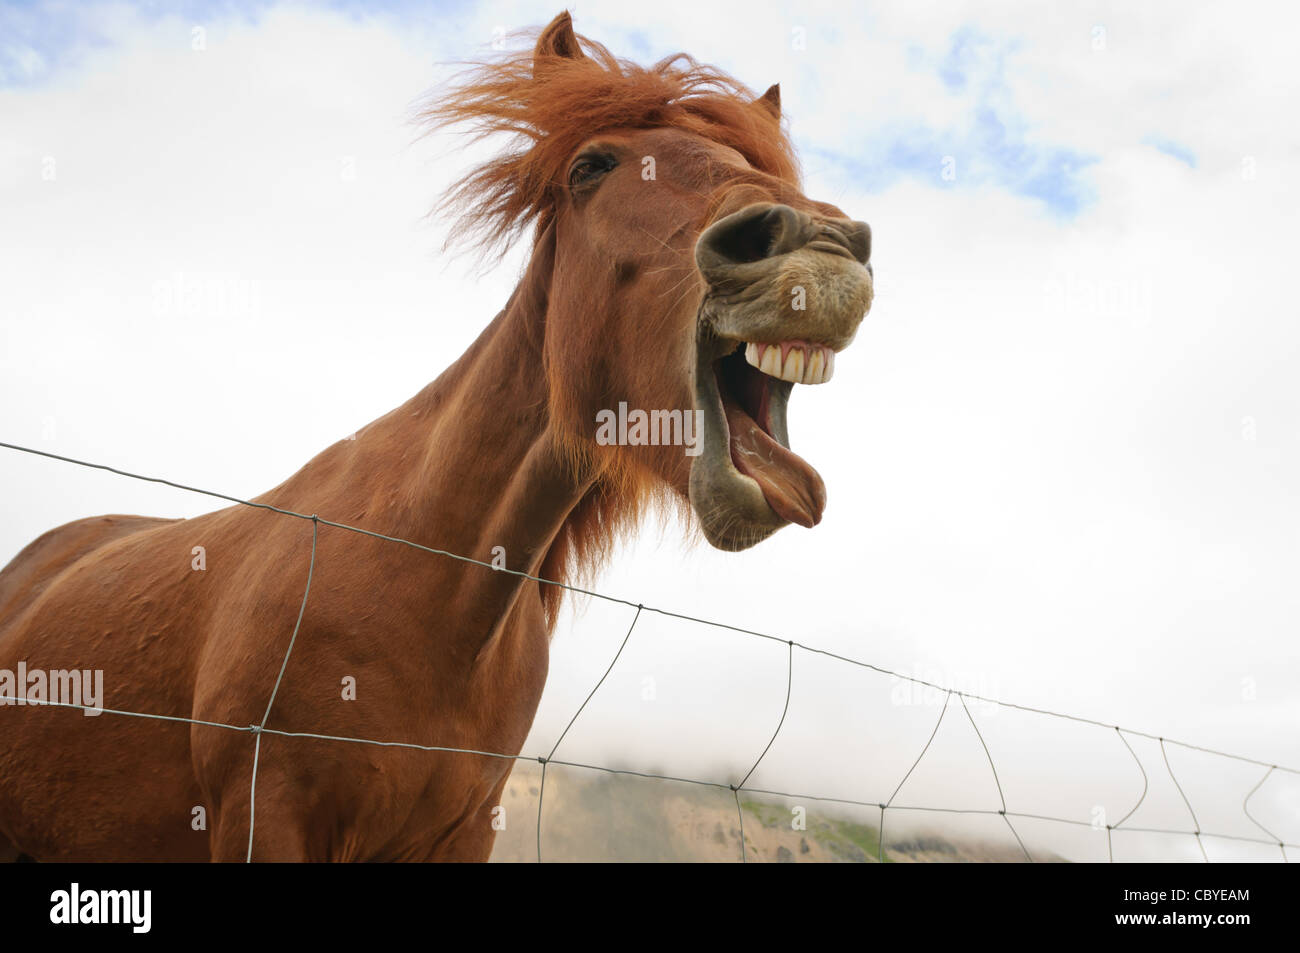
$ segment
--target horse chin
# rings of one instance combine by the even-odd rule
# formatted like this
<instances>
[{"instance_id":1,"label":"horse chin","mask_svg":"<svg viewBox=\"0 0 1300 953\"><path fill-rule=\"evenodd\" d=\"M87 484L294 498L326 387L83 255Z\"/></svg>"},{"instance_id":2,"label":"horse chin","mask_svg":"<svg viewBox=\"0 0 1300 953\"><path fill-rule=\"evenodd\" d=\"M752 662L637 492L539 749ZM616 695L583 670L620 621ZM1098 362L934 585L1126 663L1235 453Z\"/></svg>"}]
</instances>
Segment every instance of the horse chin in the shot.
<instances>
[{"instance_id":1,"label":"horse chin","mask_svg":"<svg viewBox=\"0 0 1300 953\"><path fill-rule=\"evenodd\" d=\"M708 542L715 547L727 551L747 550L791 522L810 527L820 522L826 499L824 483L814 469L789 449L786 411L793 384L763 373L746 359L746 342L713 338L704 333L698 342L694 400L704 422L701 453L693 462L689 483L689 498Z\"/></svg>"}]
</instances>

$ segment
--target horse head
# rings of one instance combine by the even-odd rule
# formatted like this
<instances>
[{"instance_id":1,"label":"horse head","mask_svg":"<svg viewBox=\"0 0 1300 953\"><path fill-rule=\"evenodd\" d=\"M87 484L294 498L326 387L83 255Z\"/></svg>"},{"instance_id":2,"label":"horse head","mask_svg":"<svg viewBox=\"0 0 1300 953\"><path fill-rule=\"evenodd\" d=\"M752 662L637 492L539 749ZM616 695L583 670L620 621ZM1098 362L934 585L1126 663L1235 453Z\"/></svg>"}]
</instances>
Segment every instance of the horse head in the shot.
<instances>
[{"instance_id":1,"label":"horse head","mask_svg":"<svg viewBox=\"0 0 1300 953\"><path fill-rule=\"evenodd\" d=\"M593 486L584 503L588 524L612 524L635 501L658 492L690 506L710 543L727 551L748 548L791 522L810 528L821 520L827 494L819 474L790 448L786 409L794 385L821 385L832 377L836 353L849 345L873 298L870 227L802 194L794 152L782 127L778 86L758 96L727 75L681 54L647 68L615 57L603 46L576 34L566 12L544 28L531 52L478 67L454 94L435 103L426 114L438 123L471 121L481 135L506 131L518 137L515 149L474 170L451 195L465 211L461 228L480 228L489 244L532 222L536 238L524 290L538 301L540 345L549 395L548 420L576 466L588 468ZM621 406L643 414L641 439L601 440L598 429ZM671 439L677 411L686 415L686 441Z\"/></svg>"}]
</instances>

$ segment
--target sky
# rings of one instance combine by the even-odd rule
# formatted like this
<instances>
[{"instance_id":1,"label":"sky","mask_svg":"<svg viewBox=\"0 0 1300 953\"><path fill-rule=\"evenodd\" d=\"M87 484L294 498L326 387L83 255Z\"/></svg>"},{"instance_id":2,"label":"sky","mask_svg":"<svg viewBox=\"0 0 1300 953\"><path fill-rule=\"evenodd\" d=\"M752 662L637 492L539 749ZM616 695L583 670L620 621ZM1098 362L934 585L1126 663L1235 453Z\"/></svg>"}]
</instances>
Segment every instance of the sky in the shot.
<instances>
[{"instance_id":1,"label":"sky","mask_svg":"<svg viewBox=\"0 0 1300 953\"><path fill-rule=\"evenodd\" d=\"M675 523L647 526L593 583L601 593L775 635L964 691L1300 768L1300 386L1300 324L1291 295L1300 168L1300 78L1290 46L1300 12L1275 4L1264 19L1225 4L888 4L656 4L583 3L572 8L578 30L643 63L682 49L760 90L777 81L810 194L872 224L877 301L828 386L795 389L789 417L793 444L824 476L830 505L816 530L791 527L744 554L714 552ZM561 7L528 2L480 4L112 3L0 4L0 439L249 498L278 483L322 448L409 398L459 355L505 302L526 258L518 247L490 270L440 250L448 223L427 216L439 193L476 153L451 136L419 137L414 105L460 62L511 44L512 31L546 23ZM1134 736L1130 754L1112 730L971 702L998 778L955 698L931 747L898 794L897 805L998 809L1000 782L1009 810L1078 818L1082 827L1024 821L1025 843L1083 861L1106 859L1105 834L1086 822L1121 817L1149 790L1128 826L1190 830L1189 803L1202 830L1262 838L1240 807L1264 769L1199 754ZM644 613L616 667L565 740L559 757L728 782L746 773L776 728L787 689L785 645ZM875 802L888 799L931 734L944 696L875 672L796 652L786 721L750 783L767 789ZM0 456L0 562L55 524L106 511L189 517L213 508L205 498L8 451ZM545 753L608 665L631 622L626 605L572 602L554 635L550 681L525 752ZM1275 772L1250 800L1251 813L1274 834L1300 842L1300 777ZM1202 860L1191 836L1115 834L1116 859ZM1006 840L999 818L896 813L902 820ZM1281 860L1278 848L1203 838L1209 859Z\"/></svg>"}]
</instances>

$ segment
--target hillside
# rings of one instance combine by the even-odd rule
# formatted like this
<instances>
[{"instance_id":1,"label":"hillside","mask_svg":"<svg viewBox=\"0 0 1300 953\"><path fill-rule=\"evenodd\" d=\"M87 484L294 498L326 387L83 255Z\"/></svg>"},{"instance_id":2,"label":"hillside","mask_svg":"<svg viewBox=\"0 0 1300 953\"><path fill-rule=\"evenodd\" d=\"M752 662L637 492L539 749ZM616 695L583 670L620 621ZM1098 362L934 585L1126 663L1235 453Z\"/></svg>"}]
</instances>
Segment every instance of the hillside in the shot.
<instances>
[{"instance_id":1,"label":"hillside","mask_svg":"<svg viewBox=\"0 0 1300 953\"><path fill-rule=\"evenodd\" d=\"M541 845L544 862L737 862L740 858L740 820L732 793L724 789L605 773L551 768L547 771ZM750 862L839 863L878 862L878 827L846 806L808 803L803 830L793 829L794 811L779 799L742 794L744 838ZM884 862L1024 862L1024 855L1015 844L952 840L935 831L908 830L886 835ZM492 862L536 862L537 856L536 826L540 771L522 764L511 778L502 801L506 828L498 834ZM1034 850L1035 860L1061 861L1059 857Z\"/></svg>"}]
</instances>

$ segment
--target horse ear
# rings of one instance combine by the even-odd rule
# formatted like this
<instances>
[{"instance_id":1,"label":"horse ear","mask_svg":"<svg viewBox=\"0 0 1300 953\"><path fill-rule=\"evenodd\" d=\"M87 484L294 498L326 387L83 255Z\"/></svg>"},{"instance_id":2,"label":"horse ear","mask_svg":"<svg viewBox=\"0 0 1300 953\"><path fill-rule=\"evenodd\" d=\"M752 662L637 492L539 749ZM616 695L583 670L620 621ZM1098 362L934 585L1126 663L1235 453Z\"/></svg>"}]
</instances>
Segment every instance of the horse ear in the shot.
<instances>
[{"instance_id":1,"label":"horse ear","mask_svg":"<svg viewBox=\"0 0 1300 953\"><path fill-rule=\"evenodd\" d=\"M780 90L779 83L773 85L760 97L755 102L769 113L774 118L779 121L781 116Z\"/></svg>"},{"instance_id":2,"label":"horse ear","mask_svg":"<svg viewBox=\"0 0 1300 953\"><path fill-rule=\"evenodd\" d=\"M543 30L539 36L534 53L534 70L538 67L544 59L555 57L573 59L580 59L584 58L580 43L574 31L570 14L567 10L559 14Z\"/></svg>"}]
</instances>

